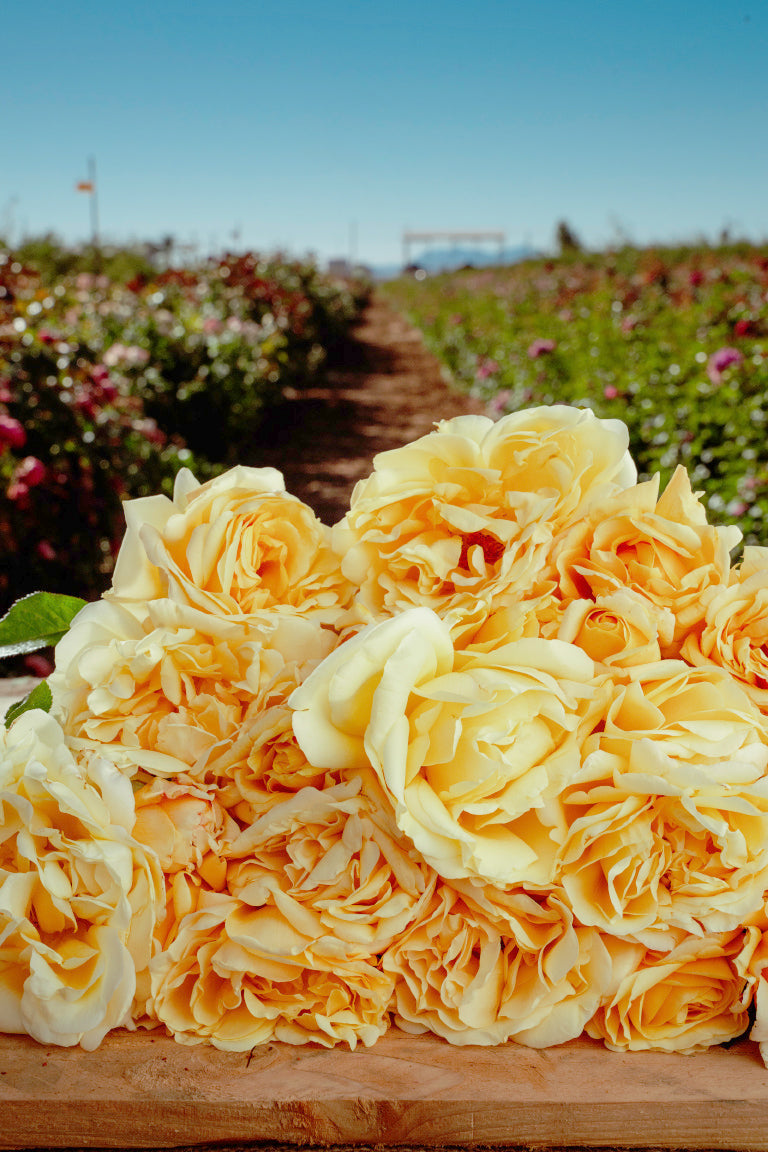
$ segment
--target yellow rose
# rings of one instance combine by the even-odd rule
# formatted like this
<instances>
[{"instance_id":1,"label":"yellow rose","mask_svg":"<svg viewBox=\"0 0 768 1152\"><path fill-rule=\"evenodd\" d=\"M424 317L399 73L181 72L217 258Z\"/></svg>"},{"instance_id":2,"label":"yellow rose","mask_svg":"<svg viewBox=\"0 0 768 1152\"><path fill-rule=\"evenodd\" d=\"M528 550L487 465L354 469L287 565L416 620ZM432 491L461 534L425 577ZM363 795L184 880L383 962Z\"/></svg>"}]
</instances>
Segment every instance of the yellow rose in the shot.
<instances>
[{"instance_id":1,"label":"yellow rose","mask_svg":"<svg viewBox=\"0 0 768 1152\"><path fill-rule=\"evenodd\" d=\"M662 648L666 649L672 641L675 624L674 617L669 609L659 608L634 591L622 588L605 594L599 594L593 599L578 599L559 604L548 620L545 615L541 622L541 635L575 644L584 650L596 663L609 667L615 676L620 676L620 670L657 661L662 658Z\"/></svg>"},{"instance_id":2,"label":"yellow rose","mask_svg":"<svg viewBox=\"0 0 768 1152\"><path fill-rule=\"evenodd\" d=\"M646 677L617 688L595 751L586 760L580 776L565 789L562 798L570 829L560 849L558 875L578 919L618 935L632 935L653 946L667 947L673 926L694 933L732 930L760 905L768 880L768 739L759 714L737 684L723 671L712 666L693 668L678 661L669 661L632 672Z\"/></svg>"},{"instance_id":3,"label":"yellow rose","mask_svg":"<svg viewBox=\"0 0 768 1152\"><path fill-rule=\"evenodd\" d=\"M497 1008L500 1031L509 1038L529 1046L544 1047L577 1038L599 1005L614 992L638 949L601 935L595 928L580 926L556 889L535 893L519 889L500 889L467 881L451 881L466 906L462 915L471 923L476 923L478 914L502 934L503 979ZM410 942L401 946L405 960ZM406 976L406 983L413 983L414 976Z\"/></svg>"},{"instance_id":4,"label":"yellow rose","mask_svg":"<svg viewBox=\"0 0 768 1152\"><path fill-rule=\"evenodd\" d=\"M657 499L658 477L593 505L587 516L564 533L554 546L553 557L559 573L563 599L593 599L629 588L659 609L671 611L674 621L673 643L665 646L664 656L676 655L685 636L702 618L711 592L728 579L731 551L742 535L737 527L715 527L707 524L705 511L691 490L689 477L682 466L677 469L663 494Z\"/></svg>"},{"instance_id":5,"label":"yellow rose","mask_svg":"<svg viewBox=\"0 0 768 1152\"><path fill-rule=\"evenodd\" d=\"M143 618L116 601L102 600L84 608L56 650L56 670L50 680L55 709L70 736L90 747L101 748L131 775L141 770L155 775L226 786L247 763L254 744L263 737L264 710L286 699L301 677L339 641L335 634L315 621L268 611L240 618L214 616L168 600L151 601Z\"/></svg>"},{"instance_id":6,"label":"yellow rose","mask_svg":"<svg viewBox=\"0 0 768 1152\"><path fill-rule=\"evenodd\" d=\"M447 885L440 884L423 916L382 956L382 969L396 977L394 1001L394 1022L405 1032L418 1034L430 1031L457 1045L493 1045L505 1042L510 1035L510 1022L500 1017L506 972L503 941L500 932L490 921L467 906L458 893Z\"/></svg>"},{"instance_id":7,"label":"yellow rose","mask_svg":"<svg viewBox=\"0 0 768 1152\"><path fill-rule=\"evenodd\" d=\"M372 765L395 813L396 824L433 868L446 879L471 875L503 885L523 881L544 885L551 882L562 818L558 795L582 765L582 746L602 716L609 688L595 678L593 661L580 649L562 641L525 638L491 650L453 651L447 624L428 608L416 608L364 629L323 661L290 697L296 739L310 762L321 768L352 771Z\"/></svg>"},{"instance_id":8,"label":"yellow rose","mask_svg":"<svg viewBox=\"0 0 768 1152\"><path fill-rule=\"evenodd\" d=\"M413 606L428 606L446 618L455 637L466 634L506 597L510 599L529 588L545 566L553 534L580 519L589 503L634 482L637 474L627 452L628 432L621 422L598 420L591 411L558 405L513 413L495 423L483 416L465 416L438 423L437 430L404 447L377 455L372 475L356 486L346 518L334 528L334 545L342 556L342 572L359 588L357 605L368 620L377 620Z\"/></svg>"},{"instance_id":9,"label":"yellow rose","mask_svg":"<svg viewBox=\"0 0 768 1152\"><path fill-rule=\"evenodd\" d=\"M292 923L299 923L309 915L316 918L315 929L318 935L326 934L343 945L343 959L368 959L385 949L421 912L435 886L436 875L424 864L413 861L398 841L397 830L387 813L360 792L360 779L323 789L305 788L278 804L240 834L225 852L230 863L227 878L228 891L250 905L258 906L274 900Z\"/></svg>"},{"instance_id":10,"label":"yellow rose","mask_svg":"<svg viewBox=\"0 0 768 1152\"><path fill-rule=\"evenodd\" d=\"M217 616L237 616L275 608L296 611L334 625L351 596L351 589L341 574L338 560L330 546L329 529L322 525L309 507L285 492L282 475L271 468L257 469L238 466L200 486L186 468L177 475L173 501L161 495L126 502L126 534L117 559L111 594L123 600L143 602L165 597Z\"/></svg>"},{"instance_id":11,"label":"yellow rose","mask_svg":"<svg viewBox=\"0 0 768 1152\"><path fill-rule=\"evenodd\" d=\"M698 664L709 662L725 667L742 685L752 700L764 713L768 712L768 548L746 547L740 567L732 574L730 583L718 587L707 604L701 631L687 636L680 654L691 663Z\"/></svg>"},{"instance_id":12,"label":"yellow rose","mask_svg":"<svg viewBox=\"0 0 768 1152\"><path fill-rule=\"evenodd\" d=\"M196 910L182 918L172 943L152 961L152 1011L182 1044L209 1043L221 1050L248 1052L254 1045L274 1039L296 1044L314 1042L329 1047L339 1043L372 1045L388 1026L393 979L368 962L321 958L312 951L310 938L283 916L275 905L253 908L224 893L200 892Z\"/></svg>"},{"instance_id":13,"label":"yellow rose","mask_svg":"<svg viewBox=\"0 0 768 1152\"><path fill-rule=\"evenodd\" d=\"M0 1032L27 1033L42 1043L95 1049L110 1029L130 1024L137 974L148 965L156 915L162 908L162 879L156 861L131 836L134 812L131 783L104 759L90 756L77 765L55 720L40 711L23 713L0 739L0 931L3 941L0 965Z\"/></svg>"},{"instance_id":14,"label":"yellow rose","mask_svg":"<svg viewBox=\"0 0 768 1152\"><path fill-rule=\"evenodd\" d=\"M747 1029L749 994L739 962L744 933L739 930L731 933L685 936L668 952L646 952L635 969L625 977L609 1003L599 1009L585 1030L594 1038L602 1039L608 1048L617 1051L653 1050L693 1054L738 1037Z\"/></svg>"}]
</instances>

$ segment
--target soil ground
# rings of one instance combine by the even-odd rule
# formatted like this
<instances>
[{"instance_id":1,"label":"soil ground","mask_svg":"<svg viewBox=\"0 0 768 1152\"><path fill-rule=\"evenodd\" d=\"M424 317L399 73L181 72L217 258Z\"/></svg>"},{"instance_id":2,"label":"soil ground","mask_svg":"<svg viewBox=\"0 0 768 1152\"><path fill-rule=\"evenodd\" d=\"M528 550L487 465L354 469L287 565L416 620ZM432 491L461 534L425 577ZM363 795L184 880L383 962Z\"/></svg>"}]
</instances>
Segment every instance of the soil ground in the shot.
<instances>
[{"instance_id":1,"label":"soil ground","mask_svg":"<svg viewBox=\"0 0 768 1152\"><path fill-rule=\"evenodd\" d=\"M374 454L401 446L431 431L436 420L483 410L472 398L452 390L446 383L439 361L425 348L420 332L375 294L354 329L335 355L324 385L305 390L275 411L261 430L249 465L278 467L284 474L287 490L305 501L327 525L334 524L346 513L354 483L370 473Z\"/></svg>"}]
</instances>

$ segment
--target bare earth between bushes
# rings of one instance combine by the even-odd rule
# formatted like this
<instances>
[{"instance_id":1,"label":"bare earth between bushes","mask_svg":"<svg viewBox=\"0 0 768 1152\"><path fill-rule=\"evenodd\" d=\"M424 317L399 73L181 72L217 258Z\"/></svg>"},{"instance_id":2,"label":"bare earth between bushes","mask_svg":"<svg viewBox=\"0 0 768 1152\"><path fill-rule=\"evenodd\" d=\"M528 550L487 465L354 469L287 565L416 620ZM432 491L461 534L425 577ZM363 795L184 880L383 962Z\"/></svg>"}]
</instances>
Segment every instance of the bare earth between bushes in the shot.
<instances>
[{"instance_id":1,"label":"bare earth between bushes","mask_svg":"<svg viewBox=\"0 0 768 1152\"><path fill-rule=\"evenodd\" d=\"M429 432L437 420L482 410L474 400L448 388L438 360L425 348L420 332L375 295L352 332L334 357L334 366L323 385L305 390L276 410L254 437L252 456L241 463L257 466L274 466L284 473L287 490L307 503L324 523L332 525L345 515L354 484L370 473L374 454L406 444ZM0 718L9 703L24 696L37 681L33 677L0 679Z\"/></svg>"},{"instance_id":2,"label":"bare earth between bushes","mask_svg":"<svg viewBox=\"0 0 768 1152\"><path fill-rule=\"evenodd\" d=\"M474 400L447 387L438 360L425 348L420 333L375 295L359 322L334 359L334 366L324 386L308 389L276 411L259 434L251 459L241 461L256 466L271 465L283 471L288 491L305 501L327 525L333 524L345 514L354 484L370 473L374 454L408 443L432 430L435 421L482 410Z\"/></svg>"}]
</instances>

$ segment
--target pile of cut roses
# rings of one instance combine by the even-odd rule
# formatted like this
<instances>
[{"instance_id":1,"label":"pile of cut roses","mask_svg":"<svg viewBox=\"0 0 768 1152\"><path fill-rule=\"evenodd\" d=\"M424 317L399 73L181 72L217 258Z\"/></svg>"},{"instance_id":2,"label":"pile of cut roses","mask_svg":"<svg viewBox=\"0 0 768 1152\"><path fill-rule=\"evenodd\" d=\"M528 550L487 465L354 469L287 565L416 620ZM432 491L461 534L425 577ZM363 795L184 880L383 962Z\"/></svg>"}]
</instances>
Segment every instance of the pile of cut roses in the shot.
<instances>
[{"instance_id":1,"label":"pile of cut roses","mask_svg":"<svg viewBox=\"0 0 768 1152\"><path fill-rule=\"evenodd\" d=\"M0 745L0 1031L28 1033L42 1042L95 1048L113 1027L163 1027L180 1042L243 1052L262 1042L372 1044L392 1025L410 1034L432 1032L455 1044L559 1044L586 1033L613 1048L695 1052L745 1034L768 1041L768 549L752 546L733 564L739 529L711 525L683 467L660 494L657 479L638 484L623 423L557 404L491 419L472 415L439 423L431 434L377 458L340 524L325 527L270 468L235 467L201 486L187 470L179 472L174 493L131 500L111 589L62 628L47 693L16 710ZM24 600L0 624L17 626Z\"/></svg>"}]
</instances>

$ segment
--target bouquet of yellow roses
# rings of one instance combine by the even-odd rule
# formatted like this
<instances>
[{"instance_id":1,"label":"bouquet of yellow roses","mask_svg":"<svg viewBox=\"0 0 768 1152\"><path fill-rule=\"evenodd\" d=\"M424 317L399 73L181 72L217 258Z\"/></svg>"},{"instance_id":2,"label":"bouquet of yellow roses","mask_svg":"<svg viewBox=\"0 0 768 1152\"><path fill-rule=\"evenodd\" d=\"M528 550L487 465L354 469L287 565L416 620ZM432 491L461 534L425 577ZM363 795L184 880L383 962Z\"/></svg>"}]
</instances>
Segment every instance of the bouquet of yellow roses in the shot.
<instances>
[{"instance_id":1,"label":"bouquet of yellow roses","mask_svg":"<svg viewBox=\"0 0 768 1152\"><path fill-rule=\"evenodd\" d=\"M739 529L710 525L682 467L660 495L658 479L638 484L624 425L574 407L531 408L502 418L459 416L405 447L379 455L341 522L329 529L267 468L236 467L202 486L182 470L173 494L130 501L112 587L99 601L82 607L57 645L51 710L22 709L0 743L0 1031L28 1033L42 1042L96 1047L112 1027L164 1027L180 1042L246 1052L261 1042L373 1044L391 1024L410 1033L434 1032L453 1044L559 1044L586 1032L614 1048L694 1052L745 1034L768 1042L768 635L768 549L749 547L732 566Z\"/></svg>"}]
</instances>

